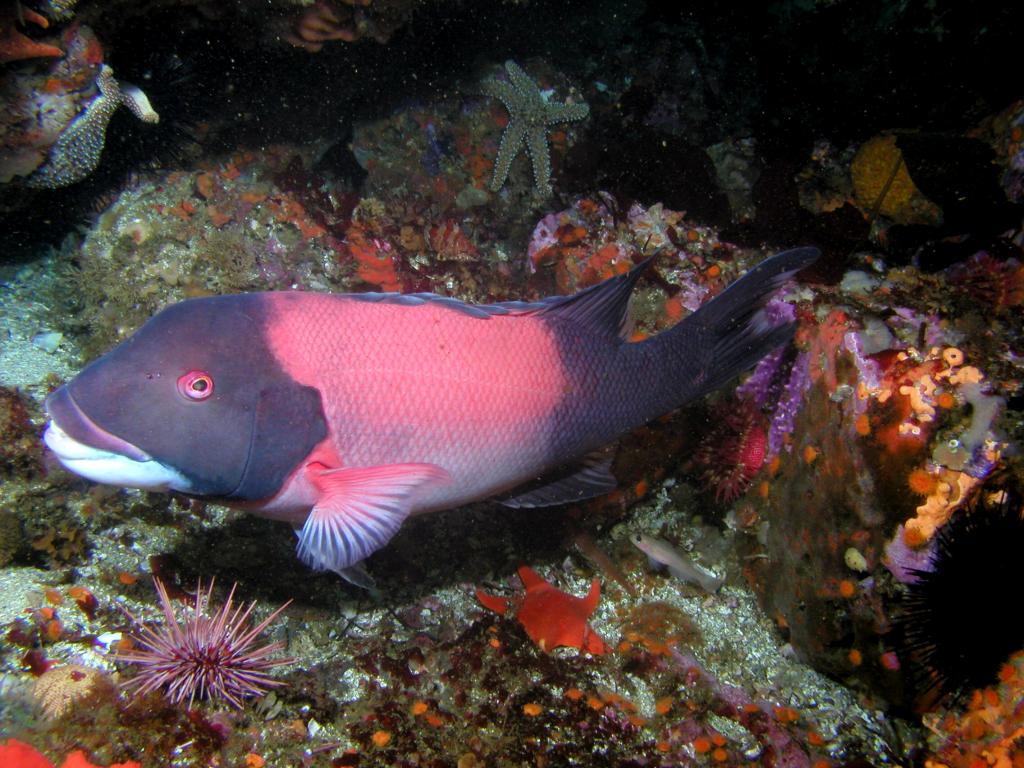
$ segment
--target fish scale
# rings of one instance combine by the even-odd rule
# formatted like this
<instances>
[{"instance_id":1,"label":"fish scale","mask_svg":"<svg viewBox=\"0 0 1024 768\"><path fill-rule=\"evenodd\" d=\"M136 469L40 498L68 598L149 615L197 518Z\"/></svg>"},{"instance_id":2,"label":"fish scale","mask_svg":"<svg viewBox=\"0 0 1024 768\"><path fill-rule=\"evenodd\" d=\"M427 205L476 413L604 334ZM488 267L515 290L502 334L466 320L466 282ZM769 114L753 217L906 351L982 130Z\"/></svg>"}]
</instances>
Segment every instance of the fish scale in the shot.
<instances>
[{"instance_id":1,"label":"fish scale","mask_svg":"<svg viewBox=\"0 0 1024 768\"><path fill-rule=\"evenodd\" d=\"M510 315L481 319L429 302L413 307L332 296L288 293L274 295L269 347L295 380L324 392L324 407L334 444L342 460L358 467L412 461L438 464L450 472L454 481L435 491L418 512L453 506L503 490L540 472L549 461L548 416L565 396L568 382L561 368L553 335L541 318ZM363 343L366 328L373 328L374 345Z\"/></svg>"}]
</instances>

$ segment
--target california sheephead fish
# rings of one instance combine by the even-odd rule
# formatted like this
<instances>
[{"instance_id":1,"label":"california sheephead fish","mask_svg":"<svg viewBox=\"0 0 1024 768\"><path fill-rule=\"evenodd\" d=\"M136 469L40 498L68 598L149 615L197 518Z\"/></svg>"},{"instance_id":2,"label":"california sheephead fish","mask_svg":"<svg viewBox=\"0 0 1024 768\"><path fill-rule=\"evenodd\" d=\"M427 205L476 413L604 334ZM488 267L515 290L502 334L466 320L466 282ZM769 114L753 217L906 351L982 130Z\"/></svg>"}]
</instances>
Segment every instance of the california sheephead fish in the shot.
<instances>
[{"instance_id":1,"label":"california sheephead fish","mask_svg":"<svg viewBox=\"0 0 1024 768\"><path fill-rule=\"evenodd\" d=\"M324 294L300 292L252 293L187 300L162 310L125 342L91 364L46 400L49 424L44 440L68 469L96 482L155 490L170 489L292 523L299 535L298 554L312 568L343 572L389 542L407 517L494 497L510 507L540 507L587 499L615 489L609 461L600 450L626 432L723 385L792 337L793 324L773 325L763 310L770 296L795 273L819 257L816 248L798 248L767 259L675 326L646 340L629 343L628 301L645 265L576 294L537 301L474 305L430 294Z\"/></svg>"}]
</instances>

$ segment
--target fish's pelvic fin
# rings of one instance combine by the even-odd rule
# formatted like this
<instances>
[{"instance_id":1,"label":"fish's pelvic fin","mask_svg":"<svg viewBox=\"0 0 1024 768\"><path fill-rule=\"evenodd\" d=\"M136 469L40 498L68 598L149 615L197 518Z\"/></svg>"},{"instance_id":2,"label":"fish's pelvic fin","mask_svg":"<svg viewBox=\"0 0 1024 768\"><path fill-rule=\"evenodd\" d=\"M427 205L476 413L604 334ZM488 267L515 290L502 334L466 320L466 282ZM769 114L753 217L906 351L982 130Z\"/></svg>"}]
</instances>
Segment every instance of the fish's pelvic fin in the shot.
<instances>
[{"instance_id":1,"label":"fish's pelvic fin","mask_svg":"<svg viewBox=\"0 0 1024 768\"><path fill-rule=\"evenodd\" d=\"M409 514L418 492L430 484L450 481L448 472L435 464L410 463L368 467L331 469L318 465L311 465L305 469L319 497L300 531L297 551L301 560L316 570L329 570L342 573L385 545L394 535Z\"/></svg>"},{"instance_id":2,"label":"fish's pelvic fin","mask_svg":"<svg viewBox=\"0 0 1024 768\"><path fill-rule=\"evenodd\" d=\"M549 506L581 501L609 493L616 489L617 481L611 472L612 454L606 450L602 449L587 455L578 463L569 466L562 472L556 472L554 476L546 476L539 480L537 484L532 483L514 490L513 495L498 499L500 503L511 508L529 508Z\"/></svg>"}]
</instances>

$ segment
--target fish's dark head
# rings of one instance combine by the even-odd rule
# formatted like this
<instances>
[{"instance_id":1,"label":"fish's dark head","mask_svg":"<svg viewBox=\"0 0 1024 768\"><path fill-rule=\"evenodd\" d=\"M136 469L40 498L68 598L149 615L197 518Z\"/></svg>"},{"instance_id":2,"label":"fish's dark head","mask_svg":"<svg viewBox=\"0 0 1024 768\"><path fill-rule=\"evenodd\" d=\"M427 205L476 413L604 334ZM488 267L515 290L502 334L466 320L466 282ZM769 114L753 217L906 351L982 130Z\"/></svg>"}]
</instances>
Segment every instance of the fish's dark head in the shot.
<instances>
[{"instance_id":1,"label":"fish's dark head","mask_svg":"<svg viewBox=\"0 0 1024 768\"><path fill-rule=\"evenodd\" d=\"M294 381L279 365L265 339L270 313L263 294L248 294L187 300L163 310L119 346L87 366L80 374L50 395L45 403L50 421L43 439L67 468L96 482L152 489L171 489L197 496L235 500L257 500L272 496L299 462L327 435L318 390Z\"/></svg>"}]
</instances>

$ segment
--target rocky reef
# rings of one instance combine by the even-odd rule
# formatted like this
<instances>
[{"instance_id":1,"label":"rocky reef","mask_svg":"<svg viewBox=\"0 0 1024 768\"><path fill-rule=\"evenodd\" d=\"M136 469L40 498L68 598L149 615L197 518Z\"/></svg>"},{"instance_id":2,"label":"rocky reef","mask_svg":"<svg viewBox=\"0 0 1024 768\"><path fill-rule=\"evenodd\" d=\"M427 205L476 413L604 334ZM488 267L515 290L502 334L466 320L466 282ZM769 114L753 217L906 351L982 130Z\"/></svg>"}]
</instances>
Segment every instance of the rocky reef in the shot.
<instances>
[{"instance_id":1,"label":"rocky reef","mask_svg":"<svg viewBox=\"0 0 1024 768\"><path fill-rule=\"evenodd\" d=\"M460 3L375 0L101 3L8 3L0 12L0 212L5 230L0 281L0 597L0 760L38 750L42 764L210 766L700 766L1018 765L1022 758L1021 657L1012 596L1024 585L1015 553L1022 543L1024 319L1022 102L976 70L982 55L1015 62L1007 36L1017 12L943 14L898 4L778 3L750 17L702 6L686 17L635 3L599 3L589 10L531 1L473 10ZM189 297L262 290L433 292L475 303L574 293L649 261L631 304L634 342L673 326L775 250L817 244L824 256L769 303L769 316L796 325L794 339L724 391L625 436L614 450L615 493L551 510L509 510L486 502L413 520L365 564L373 590L303 568L288 528L193 498L90 485L59 468L40 443L45 395L164 307ZM219 657L213 671L259 671L261 685L228 688L152 644L249 649L254 668ZM634 544L642 535L708 576L705 587L649 560ZM835 50L864 65L857 78L819 66Z\"/></svg>"}]
</instances>

